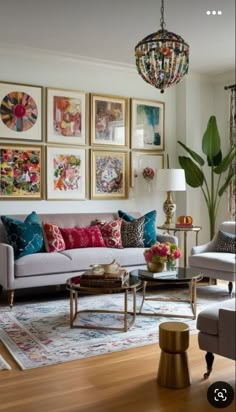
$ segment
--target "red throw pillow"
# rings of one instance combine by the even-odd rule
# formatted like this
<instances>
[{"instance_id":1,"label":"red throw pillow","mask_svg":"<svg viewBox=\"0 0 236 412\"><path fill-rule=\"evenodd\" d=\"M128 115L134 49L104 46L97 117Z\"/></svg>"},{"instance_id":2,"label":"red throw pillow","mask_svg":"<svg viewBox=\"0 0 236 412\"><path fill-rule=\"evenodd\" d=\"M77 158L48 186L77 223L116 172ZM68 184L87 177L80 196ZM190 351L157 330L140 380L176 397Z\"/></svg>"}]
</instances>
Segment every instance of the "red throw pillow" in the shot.
<instances>
[{"instance_id":1,"label":"red throw pillow","mask_svg":"<svg viewBox=\"0 0 236 412\"><path fill-rule=\"evenodd\" d=\"M53 224L49 223L43 223L43 228L45 244L45 248L47 252L56 252L65 250L65 243L60 231L59 227Z\"/></svg>"},{"instance_id":2,"label":"red throw pillow","mask_svg":"<svg viewBox=\"0 0 236 412\"><path fill-rule=\"evenodd\" d=\"M106 246L110 248L123 248L121 236L121 228L122 220L120 217L119 219L112 221L108 222L97 220L96 221L97 225L100 227L102 235L103 238Z\"/></svg>"},{"instance_id":3,"label":"red throw pillow","mask_svg":"<svg viewBox=\"0 0 236 412\"><path fill-rule=\"evenodd\" d=\"M70 228L60 228L60 231L64 240L66 249L82 248L91 247L105 247L105 245L101 232L100 228L97 226L90 226L92 227Z\"/></svg>"}]
</instances>

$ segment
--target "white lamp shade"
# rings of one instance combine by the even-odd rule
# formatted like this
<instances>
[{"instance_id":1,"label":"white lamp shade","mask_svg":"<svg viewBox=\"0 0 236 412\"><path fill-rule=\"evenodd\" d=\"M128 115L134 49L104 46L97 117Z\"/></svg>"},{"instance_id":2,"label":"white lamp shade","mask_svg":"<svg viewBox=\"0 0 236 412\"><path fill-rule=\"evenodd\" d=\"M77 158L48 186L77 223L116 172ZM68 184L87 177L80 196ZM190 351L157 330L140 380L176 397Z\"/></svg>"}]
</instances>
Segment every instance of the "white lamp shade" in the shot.
<instances>
[{"instance_id":1,"label":"white lamp shade","mask_svg":"<svg viewBox=\"0 0 236 412\"><path fill-rule=\"evenodd\" d=\"M183 169L158 169L157 174L157 178L156 182L157 186L157 190L162 191L184 191L186 190L186 186L185 173Z\"/></svg>"}]
</instances>

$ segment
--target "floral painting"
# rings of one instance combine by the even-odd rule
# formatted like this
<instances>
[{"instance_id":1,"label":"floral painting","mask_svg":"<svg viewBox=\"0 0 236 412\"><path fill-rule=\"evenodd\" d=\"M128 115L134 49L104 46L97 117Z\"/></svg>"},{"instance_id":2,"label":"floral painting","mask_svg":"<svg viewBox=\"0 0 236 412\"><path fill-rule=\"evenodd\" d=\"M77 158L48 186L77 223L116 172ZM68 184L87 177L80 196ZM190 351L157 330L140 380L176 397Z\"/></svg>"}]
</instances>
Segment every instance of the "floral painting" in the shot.
<instances>
[{"instance_id":1,"label":"floral painting","mask_svg":"<svg viewBox=\"0 0 236 412\"><path fill-rule=\"evenodd\" d=\"M131 186L135 186L139 188L146 188L150 191L155 189L155 185L157 174L158 169L162 169L164 165L164 155L162 154L146 152L132 152L132 156L131 160L132 164L131 171Z\"/></svg>"},{"instance_id":2,"label":"floral painting","mask_svg":"<svg viewBox=\"0 0 236 412\"><path fill-rule=\"evenodd\" d=\"M49 142L53 142L69 144L85 144L86 136L86 97L85 93L76 91L68 90L55 89L47 88L47 139Z\"/></svg>"},{"instance_id":3,"label":"floral painting","mask_svg":"<svg viewBox=\"0 0 236 412\"><path fill-rule=\"evenodd\" d=\"M38 141L42 140L42 116L41 112L42 96L42 87L4 82L0 82L0 135L2 138L19 140L36 140Z\"/></svg>"},{"instance_id":4,"label":"floral painting","mask_svg":"<svg viewBox=\"0 0 236 412\"><path fill-rule=\"evenodd\" d=\"M102 199L113 198L126 198L127 196L127 153L125 152L116 152L96 151L92 151L91 155L92 171L92 199Z\"/></svg>"},{"instance_id":5,"label":"floral painting","mask_svg":"<svg viewBox=\"0 0 236 412\"><path fill-rule=\"evenodd\" d=\"M41 199L42 186L41 171L41 147L35 146L36 147L9 146L0 146L0 198L5 199Z\"/></svg>"},{"instance_id":6,"label":"floral painting","mask_svg":"<svg viewBox=\"0 0 236 412\"><path fill-rule=\"evenodd\" d=\"M92 119L91 130L92 134L91 139L91 145L103 145L126 146L128 143L128 128L127 105L127 99L123 98L105 96L101 96L91 95L91 105Z\"/></svg>"},{"instance_id":7,"label":"floral painting","mask_svg":"<svg viewBox=\"0 0 236 412\"><path fill-rule=\"evenodd\" d=\"M74 148L65 148L47 147L47 199L74 199L76 200L85 199L85 150Z\"/></svg>"},{"instance_id":8,"label":"floral painting","mask_svg":"<svg viewBox=\"0 0 236 412\"><path fill-rule=\"evenodd\" d=\"M132 117L131 126L131 134L132 148L140 149L157 150L164 150L164 103L144 100L131 99L131 113Z\"/></svg>"}]
</instances>

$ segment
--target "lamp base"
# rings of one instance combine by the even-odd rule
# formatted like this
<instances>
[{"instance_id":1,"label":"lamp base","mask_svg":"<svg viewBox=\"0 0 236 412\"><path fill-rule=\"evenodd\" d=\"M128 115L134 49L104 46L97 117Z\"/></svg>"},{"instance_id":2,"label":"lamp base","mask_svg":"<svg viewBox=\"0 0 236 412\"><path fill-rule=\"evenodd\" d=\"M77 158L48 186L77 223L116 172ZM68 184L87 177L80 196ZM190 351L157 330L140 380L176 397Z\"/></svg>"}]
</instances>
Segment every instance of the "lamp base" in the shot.
<instances>
[{"instance_id":1,"label":"lamp base","mask_svg":"<svg viewBox=\"0 0 236 412\"><path fill-rule=\"evenodd\" d=\"M163 205L163 210L166 216L165 226L174 227L175 225L172 221L172 219L175 213L176 209L176 205L173 201L172 195L170 191L168 191L167 194L167 198Z\"/></svg>"}]
</instances>

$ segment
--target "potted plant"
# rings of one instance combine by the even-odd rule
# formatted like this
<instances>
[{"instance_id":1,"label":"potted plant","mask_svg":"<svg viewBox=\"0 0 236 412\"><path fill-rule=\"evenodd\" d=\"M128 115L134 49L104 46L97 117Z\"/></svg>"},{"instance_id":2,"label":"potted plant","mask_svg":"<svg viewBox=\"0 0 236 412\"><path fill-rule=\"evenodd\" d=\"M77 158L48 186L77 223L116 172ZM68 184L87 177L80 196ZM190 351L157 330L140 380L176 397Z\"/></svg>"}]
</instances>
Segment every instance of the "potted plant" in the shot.
<instances>
[{"instance_id":1,"label":"potted plant","mask_svg":"<svg viewBox=\"0 0 236 412\"><path fill-rule=\"evenodd\" d=\"M230 171L230 166L236 154L236 146L231 147L227 154L223 159L221 149L221 141L215 116L211 116L208 122L207 128L202 139L202 151L206 156L206 161L197 153L189 148L180 141L178 142L187 152L191 157L179 156L179 161L180 165L185 171L186 182L190 186L194 188L200 187L202 191L207 206L210 226L210 239L212 239L215 233L216 218L221 197L232 181L235 181L235 171ZM210 169L210 177L209 182L202 168L206 164ZM228 175L224 174L228 171ZM225 176L224 180L221 179Z\"/></svg>"}]
</instances>

